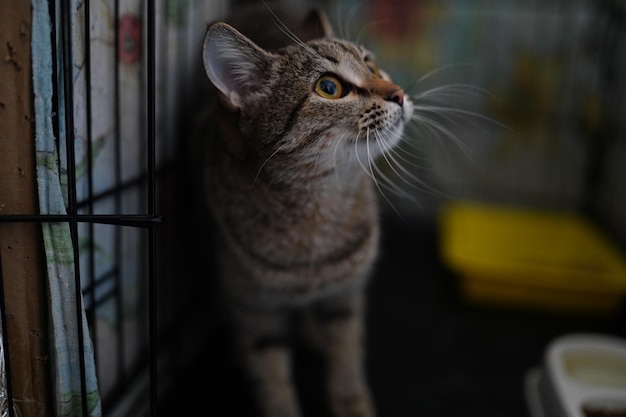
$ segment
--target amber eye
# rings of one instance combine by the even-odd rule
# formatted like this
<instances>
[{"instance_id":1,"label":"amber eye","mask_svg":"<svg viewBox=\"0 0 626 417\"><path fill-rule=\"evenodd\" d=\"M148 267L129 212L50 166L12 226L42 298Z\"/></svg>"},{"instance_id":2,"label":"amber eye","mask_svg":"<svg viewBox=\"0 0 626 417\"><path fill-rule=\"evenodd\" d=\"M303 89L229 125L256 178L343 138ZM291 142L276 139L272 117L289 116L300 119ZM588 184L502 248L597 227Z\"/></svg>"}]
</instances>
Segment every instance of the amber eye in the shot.
<instances>
[{"instance_id":1,"label":"amber eye","mask_svg":"<svg viewBox=\"0 0 626 417\"><path fill-rule=\"evenodd\" d=\"M367 66L370 71L371 72L376 76L380 78L381 76L379 69L373 64L371 63L367 63Z\"/></svg>"},{"instance_id":2,"label":"amber eye","mask_svg":"<svg viewBox=\"0 0 626 417\"><path fill-rule=\"evenodd\" d=\"M317 82L315 86L315 92L322 97L328 99L338 99L343 97L343 89L342 85L338 79L334 77L329 75L325 75L320 78Z\"/></svg>"}]
</instances>

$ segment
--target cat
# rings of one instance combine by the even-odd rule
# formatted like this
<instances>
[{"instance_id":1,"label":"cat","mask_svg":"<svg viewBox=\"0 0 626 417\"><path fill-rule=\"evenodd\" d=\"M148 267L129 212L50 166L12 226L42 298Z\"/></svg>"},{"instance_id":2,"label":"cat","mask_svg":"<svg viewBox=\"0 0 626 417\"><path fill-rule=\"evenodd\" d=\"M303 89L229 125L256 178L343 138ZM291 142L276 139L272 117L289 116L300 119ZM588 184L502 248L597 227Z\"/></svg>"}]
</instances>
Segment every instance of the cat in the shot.
<instances>
[{"instance_id":1,"label":"cat","mask_svg":"<svg viewBox=\"0 0 626 417\"><path fill-rule=\"evenodd\" d=\"M324 356L328 408L335 417L374 417L376 413L364 366L365 287L378 255L379 225L378 197L372 166L374 159L395 147L413 113L412 100L375 63L372 53L355 43L336 37L324 12L315 9L305 15L284 5L259 2L236 8L231 18L209 24L203 41L202 61L213 92L207 96L206 110L197 130L197 147L192 150L199 167L201 190L215 221L219 270L219 287L240 358L262 417L294 417L303 415L293 382L292 343L294 333L301 334Z\"/></svg>"}]
</instances>

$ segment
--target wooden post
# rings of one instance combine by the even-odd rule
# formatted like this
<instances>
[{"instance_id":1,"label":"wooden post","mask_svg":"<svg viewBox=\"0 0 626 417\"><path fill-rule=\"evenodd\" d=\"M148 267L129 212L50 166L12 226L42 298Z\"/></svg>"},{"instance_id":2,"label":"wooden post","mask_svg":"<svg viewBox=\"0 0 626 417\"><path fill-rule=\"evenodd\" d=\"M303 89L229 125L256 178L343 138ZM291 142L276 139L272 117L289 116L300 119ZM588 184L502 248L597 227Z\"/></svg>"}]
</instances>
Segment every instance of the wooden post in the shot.
<instances>
[{"instance_id":1,"label":"wooden post","mask_svg":"<svg viewBox=\"0 0 626 417\"><path fill-rule=\"evenodd\" d=\"M40 223L30 222L17 223L0 221L0 259L4 287L7 328L9 359L13 397L22 417L48 416L53 415L49 387L50 378L47 340L45 261ZM11 214L38 214L34 143L34 118L32 102L31 49L31 12L30 1L0 1L0 215Z\"/></svg>"}]
</instances>

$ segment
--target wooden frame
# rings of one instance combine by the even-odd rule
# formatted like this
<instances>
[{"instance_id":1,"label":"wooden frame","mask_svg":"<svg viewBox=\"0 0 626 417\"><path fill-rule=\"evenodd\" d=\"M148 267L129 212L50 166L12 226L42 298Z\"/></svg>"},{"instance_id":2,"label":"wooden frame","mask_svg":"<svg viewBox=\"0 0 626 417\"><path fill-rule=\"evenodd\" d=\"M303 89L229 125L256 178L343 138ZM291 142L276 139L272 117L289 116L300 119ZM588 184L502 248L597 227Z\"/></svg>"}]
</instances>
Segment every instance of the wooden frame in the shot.
<instances>
[{"instance_id":1,"label":"wooden frame","mask_svg":"<svg viewBox=\"0 0 626 417\"><path fill-rule=\"evenodd\" d=\"M49 416L52 410L49 392L49 365L46 310L45 258L40 224L33 222L14 222L0 221L0 265L4 296L4 304L8 345L4 346L10 358L7 368L13 398L21 417ZM28 1L9 2L3 1L0 5L0 47L2 51L0 63L0 145L0 215L27 214L38 214L34 143L34 118L32 101L31 40L31 7Z\"/></svg>"}]
</instances>

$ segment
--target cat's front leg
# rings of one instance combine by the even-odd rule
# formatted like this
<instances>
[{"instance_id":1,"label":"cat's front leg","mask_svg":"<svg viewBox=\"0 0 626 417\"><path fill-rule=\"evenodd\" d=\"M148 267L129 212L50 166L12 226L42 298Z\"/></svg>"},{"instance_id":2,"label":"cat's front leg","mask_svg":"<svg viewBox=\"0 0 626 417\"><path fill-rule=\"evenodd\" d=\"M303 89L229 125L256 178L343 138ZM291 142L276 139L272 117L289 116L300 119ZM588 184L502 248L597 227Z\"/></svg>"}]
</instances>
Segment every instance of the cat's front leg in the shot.
<instances>
[{"instance_id":1,"label":"cat's front leg","mask_svg":"<svg viewBox=\"0 0 626 417\"><path fill-rule=\"evenodd\" d=\"M242 354L244 365L262 417L301 417L301 412L298 403L295 389L292 383L291 360L291 351L288 341L287 316L282 312L240 310L235 313L235 336Z\"/></svg>"},{"instance_id":2,"label":"cat's front leg","mask_svg":"<svg viewBox=\"0 0 626 417\"><path fill-rule=\"evenodd\" d=\"M307 315L307 328L310 339L324 355L327 363L327 386L331 410L335 417L375 417L375 411L369 392L363 360L364 354L363 338L364 334L364 309L363 294L357 293L318 303Z\"/></svg>"}]
</instances>

